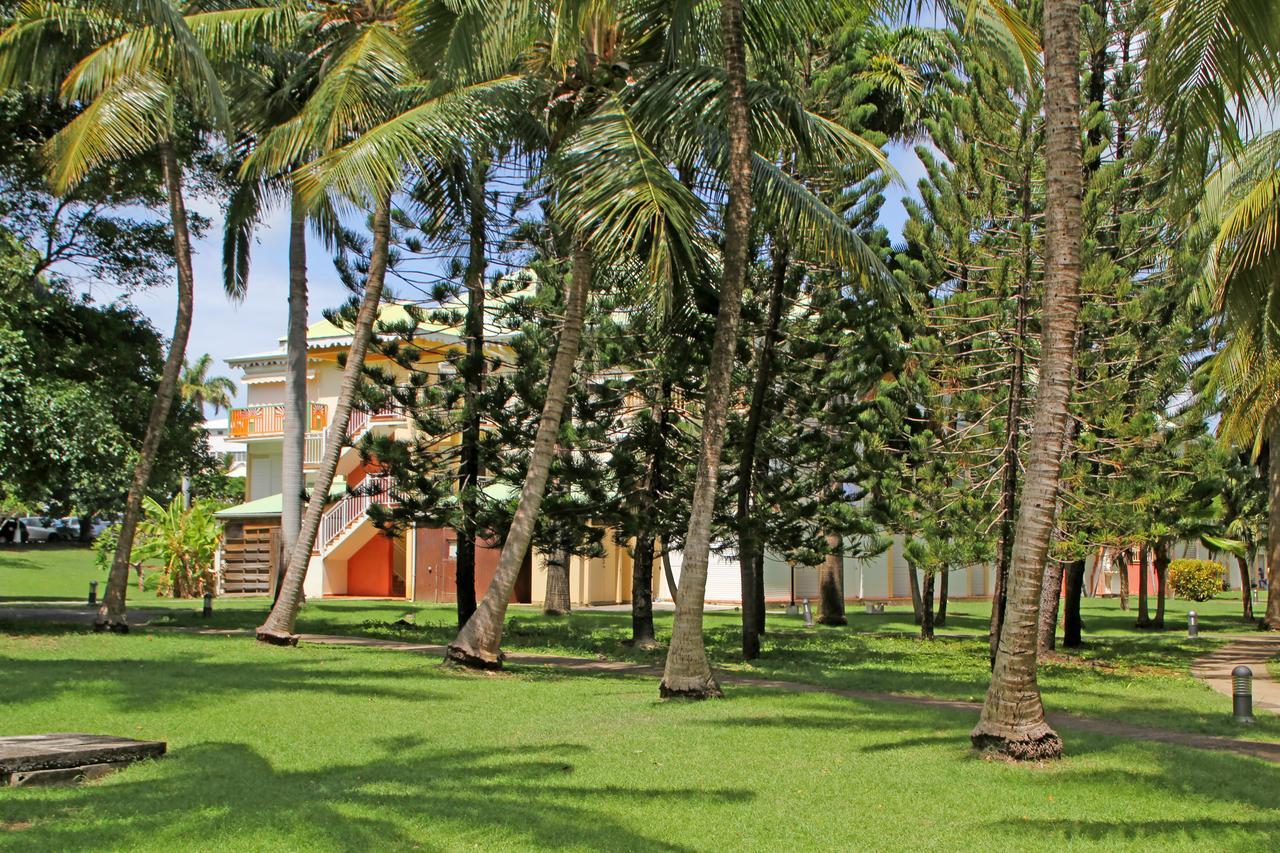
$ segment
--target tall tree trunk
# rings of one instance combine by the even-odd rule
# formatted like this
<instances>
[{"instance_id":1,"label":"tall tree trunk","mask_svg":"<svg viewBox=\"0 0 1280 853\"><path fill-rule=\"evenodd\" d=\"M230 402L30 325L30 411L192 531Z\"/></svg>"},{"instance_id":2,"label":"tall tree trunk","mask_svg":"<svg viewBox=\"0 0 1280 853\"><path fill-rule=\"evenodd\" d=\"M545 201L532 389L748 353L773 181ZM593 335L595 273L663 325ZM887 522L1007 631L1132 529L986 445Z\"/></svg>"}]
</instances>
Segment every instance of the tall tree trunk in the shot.
<instances>
[{"instance_id":1,"label":"tall tree trunk","mask_svg":"<svg viewBox=\"0 0 1280 853\"><path fill-rule=\"evenodd\" d=\"M1129 606L1129 597L1130 593L1129 580L1129 567L1130 557L1129 552L1126 550L1120 552L1118 556L1121 564L1118 575L1119 583L1119 589L1120 607L1122 611L1127 611Z\"/></svg>"},{"instance_id":2,"label":"tall tree trunk","mask_svg":"<svg viewBox=\"0 0 1280 853\"><path fill-rule=\"evenodd\" d=\"M165 139L158 146L173 230L178 289L176 314L172 336L128 493L117 544L102 603L95 618L95 630L110 630L123 633L128 631L125 599L133 545L144 499L177 389L192 321L194 302L194 284L189 233L183 193L182 170L171 142Z\"/></svg>"},{"instance_id":3,"label":"tall tree trunk","mask_svg":"<svg viewBox=\"0 0 1280 853\"><path fill-rule=\"evenodd\" d=\"M661 552L661 560L663 565L663 569L672 598L673 604L678 604L678 585L673 570L667 538L664 537L659 540L658 545Z\"/></svg>"},{"instance_id":4,"label":"tall tree trunk","mask_svg":"<svg viewBox=\"0 0 1280 853\"><path fill-rule=\"evenodd\" d=\"M944 568L940 573L938 584L938 602L936 612L933 621L935 627L945 625L948 607L949 593L949 581L950 573L949 569Z\"/></svg>"},{"instance_id":5,"label":"tall tree trunk","mask_svg":"<svg viewBox=\"0 0 1280 853\"><path fill-rule=\"evenodd\" d=\"M1082 169L1078 65L1080 17L1078 0L1045 0L1044 11L1046 166L1046 235L1045 294L1042 307L1042 353L1022 497L1020 501L1009 582L1007 608L989 688L979 723L970 735L975 748L995 750L1019 761L1060 757L1062 740L1047 724L1036 679L1038 610L1044 571L1057 508L1061 461L1066 445L1069 399L1073 374L1073 351L1080 310Z\"/></svg>"},{"instance_id":6,"label":"tall tree trunk","mask_svg":"<svg viewBox=\"0 0 1280 853\"><path fill-rule=\"evenodd\" d=\"M843 571L844 562L842 537L835 532L826 535L828 554L819 570L819 593L820 609L817 622L827 625L847 625L847 619L844 606Z\"/></svg>"},{"instance_id":7,"label":"tall tree trunk","mask_svg":"<svg viewBox=\"0 0 1280 853\"><path fill-rule=\"evenodd\" d=\"M359 386L365 358L378 314L387 266L390 234L390 197L383 197L377 200L372 220L372 246L364 293L357 315L351 343L343 373L333 419L329 424L324 445L324 454L314 482L297 539L288 557L288 565L278 598L264 623L256 631L257 640L278 645L296 645L297 637L293 632L298 611L301 605L304 582L343 446L355 396Z\"/></svg>"},{"instance_id":8,"label":"tall tree trunk","mask_svg":"<svg viewBox=\"0 0 1280 853\"><path fill-rule=\"evenodd\" d=\"M910 596L913 609L913 618L916 625L922 624L923 616L923 610L922 597L919 578L914 563L908 561L908 573Z\"/></svg>"},{"instance_id":9,"label":"tall tree trunk","mask_svg":"<svg viewBox=\"0 0 1280 853\"><path fill-rule=\"evenodd\" d=\"M467 180L469 209L468 258L465 273L468 302L465 320L465 354L463 362L463 411L458 483L461 500L461 522L457 531L457 557L455 565L456 614L460 631L476 610L475 574L479 507L478 494L481 469L481 413L477 399L483 386L485 367L484 351L486 298L484 277L486 271L487 201L485 195L485 180L489 164L484 161L477 161L463 167L470 170Z\"/></svg>"},{"instance_id":10,"label":"tall tree trunk","mask_svg":"<svg viewBox=\"0 0 1280 853\"><path fill-rule=\"evenodd\" d=\"M935 572L925 572L923 578L921 600L922 598L922 610L920 623L921 627L921 638L925 640L934 640L934 604Z\"/></svg>"},{"instance_id":11,"label":"tall tree trunk","mask_svg":"<svg viewBox=\"0 0 1280 853\"><path fill-rule=\"evenodd\" d=\"M1242 622L1252 622L1254 618L1252 603L1252 569L1244 556L1236 555L1238 569L1242 579Z\"/></svg>"},{"instance_id":12,"label":"tall tree trunk","mask_svg":"<svg viewBox=\"0 0 1280 853\"><path fill-rule=\"evenodd\" d=\"M755 571L757 551L760 545L752 512L757 445L765 421L768 390L772 377L772 360L779 333L789 254L786 245L775 240L772 262L773 271L765 329L756 353L756 370L743 436L738 468L737 518L742 605L742 652L745 660L756 659L760 654L759 611L762 589L756 589L763 582Z\"/></svg>"},{"instance_id":13,"label":"tall tree trunk","mask_svg":"<svg viewBox=\"0 0 1280 853\"><path fill-rule=\"evenodd\" d=\"M1139 549L1138 607L1138 615L1134 626L1138 628L1146 628L1150 626L1151 622L1149 614L1148 587L1148 575L1150 564L1150 551L1148 546L1144 544Z\"/></svg>"},{"instance_id":14,"label":"tall tree trunk","mask_svg":"<svg viewBox=\"0 0 1280 853\"><path fill-rule=\"evenodd\" d=\"M556 448L558 435L583 331L586 304L593 274L592 252L582 240L574 240L571 272L565 295L565 313L549 378L543 410L535 436L529 464L515 513L507 533L494 576L476 610L446 650L446 659L471 668L497 669L502 665L501 641L506 610L529 548Z\"/></svg>"},{"instance_id":15,"label":"tall tree trunk","mask_svg":"<svg viewBox=\"0 0 1280 853\"><path fill-rule=\"evenodd\" d=\"M1038 648L1041 653L1056 648L1056 636L1065 564L1057 560L1050 560L1046 566L1040 601L1038 624Z\"/></svg>"},{"instance_id":16,"label":"tall tree trunk","mask_svg":"<svg viewBox=\"0 0 1280 853\"><path fill-rule=\"evenodd\" d=\"M637 538L633 553L632 590L632 631L631 642L635 647L649 649L657 646L653 617L653 597L652 593L653 573L653 565L655 558L655 538L650 530Z\"/></svg>"},{"instance_id":17,"label":"tall tree trunk","mask_svg":"<svg viewBox=\"0 0 1280 853\"><path fill-rule=\"evenodd\" d=\"M632 643L639 648L652 648L657 646L653 618L652 584L653 580L653 564L655 557L654 512L662 486L662 467L665 454L665 433L668 420L668 408L672 383L664 378L658 383L656 396L651 406L651 416L654 422L653 439L645 474L640 511L640 525L633 555L632 600Z\"/></svg>"},{"instance_id":18,"label":"tall tree trunk","mask_svg":"<svg viewBox=\"0 0 1280 853\"><path fill-rule=\"evenodd\" d=\"M1063 647L1073 649L1082 647L1082 635L1081 600L1084 583L1085 561L1082 559L1071 562L1066 568L1066 585L1064 607Z\"/></svg>"},{"instance_id":19,"label":"tall tree trunk","mask_svg":"<svg viewBox=\"0 0 1280 853\"><path fill-rule=\"evenodd\" d=\"M570 553L560 548L554 548L548 554L546 560L547 581L543 611L549 615L565 615L571 611L570 590Z\"/></svg>"},{"instance_id":20,"label":"tall tree trunk","mask_svg":"<svg viewBox=\"0 0 1280 853\"><path fill-rule=\"evenodd\" d=\"M1011 562L1017 509L1018 469L1025 368L1027 314L1031 280L1034 268L1031 228L1031 169L1029 161L1024 167L1021 183L1021 214L1022 270L1015 302L1015 322L1013 354L1002 461L1000 530L989 632L989 659L993 667L1007 603L1008 575Z\"/></svg>"},{"instance_id":21,"label":"tall tree trunk","mask_svg":"<svg viewBox=\"0 0 1280 853\"><path fill-rule=\"evenodd\" d=\"M301 523L305 483L304 464L306 435L310 427L307 384L307 343L308 295L306 245L306 211L299 194L295 189L291 197L290 217L288 316L286 351L287 359L285 382L285 414L283 426L281 540L283 554L291 554L297 540ZM279 598L287 565L282 562L275 580L275 600Z\"/></svg>"},{"instance_id":22,"label":"tall tree trunk","mask_svg":"<svg viewBox=\"0 0 1280 853\"><path fill-rule=\"evenodd\" d=\"M702 626L713 514L729 401L729 394L747 266L751 210L751 145L742 0L723 0L719 9L726 76L725 95L728 146L727 173L728 196L724 214L724 250L720 296L715 335L708 366L700 454L684 550L679 599L674 616L672 639L659 689L662 697L704 698L724 695L711 673L705 650Z\"/></svg>"},{"instance_id":23,"label":"tall tree trunk","mask_svg":"<svg viewBox=\"0 0 1280 853\"><path fill-rule=\"evenodd\" d=\"M1268 482L1267 585L1268 589L1267 606L1262 622L1263 626L1272 630L1280 630L1280 418L1277 418L1268 438Z\"/></svg>"},{"instance_id":24,"label":"tall tree trunk","mask_svg":"<svg viewBox=\"0 0 1280 853\"><path fill-rule=\"evenodd\" d=\"M1167 541L1161 540L1155 544L1154 559L1154 564L1157 586L1156 614L1153 623L1154 628L1163 630L1165 626L1164 622L1167 587L1167 569L1169 561Z\"/></svg>"}]
</instances>

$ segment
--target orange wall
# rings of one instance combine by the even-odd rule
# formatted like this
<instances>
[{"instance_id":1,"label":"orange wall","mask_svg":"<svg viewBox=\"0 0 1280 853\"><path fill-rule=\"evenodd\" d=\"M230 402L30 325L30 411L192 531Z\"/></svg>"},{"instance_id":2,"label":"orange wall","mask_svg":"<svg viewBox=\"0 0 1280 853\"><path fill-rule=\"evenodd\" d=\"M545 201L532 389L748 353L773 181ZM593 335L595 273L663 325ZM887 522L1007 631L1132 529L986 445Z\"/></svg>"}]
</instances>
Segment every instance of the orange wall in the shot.
<instances>
[{"instance_id":1,"label":"orange wall","mask_svg":"<svg viewBox=\"0 0 1280 853\"><path fill-rule=\"evenodd\" d=\"M387 596L391 594L391 587L393 556L393 540L386 536L377 534L349 559L347 571L347 595L366 596Z\"/></svg>"}]
</instances>

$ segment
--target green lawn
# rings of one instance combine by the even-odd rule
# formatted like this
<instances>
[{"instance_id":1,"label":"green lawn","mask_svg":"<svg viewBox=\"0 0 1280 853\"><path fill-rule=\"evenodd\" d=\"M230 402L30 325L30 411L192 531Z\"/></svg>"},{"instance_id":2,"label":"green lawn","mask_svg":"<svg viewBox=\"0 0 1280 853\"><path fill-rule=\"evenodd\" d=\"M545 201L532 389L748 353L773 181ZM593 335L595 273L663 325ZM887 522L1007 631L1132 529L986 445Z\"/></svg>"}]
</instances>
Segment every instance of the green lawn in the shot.
<instances>
[{"instance_id":1,"label":"green lawn","mask_svg":"<svg viewBox=\"0 0 1280 853\"><path fill-rule=\"evenodd\" d=\"M1049 767L1019 767L975 758L966 747L971 714L731 688L725 702L662 704L650 679L567 676L528 670L491 678L447 671L430 658L384 651L311 647L278 650L240 638L170 634L105 635L48 630L0 638L0 716L6 733L88 731L166 739L170 756L77 788L17 789L0 792L0 849L433 849L818 849L872 847L885 850L1098 848L1271 850L1280 828L1280 769L1252 759L1065 733L1068 758Z\"/></svg>"},{"instance_id":2,"label":"green lawn","mask_svg":"<svg viewBox=\"0 0 1280 853\"><path fill-rule=\"evenodd\" d=\"M739 660L738 612L714 610L706 615L706 641L714 665L746 674L843 688L980 701L988 683L985 630L989 604L984 601L956 601L941 638L927 644L916 639L909 607L890 607L884 615L869 615L851 608L849 628L804 628L800 619L773 612L761 659L748 665ZM1242 731L1230 718L1230 701L1189 676L1190 663L1222 642L1219 631L1242 632L1236 600L1226 597L1194 606L1202 616L1203 638L1192 642L1182 630L1139 632L1131 629L1135 611L1121 612L1115 599L1084 601L1087 647L1078 654L1056 656L1042 662L1039 676L1048 709L1119 720L1164 729L1280 741L1280 717L1261 714L1258 725ZM565 618L548 618L532 607L511 607L504 642L505 649L660 663L664 651L642 652L625 645L630 632L630 614L618 612L577 612ZM453 638L456 622L452 606L405 602L326 600L308 603L301 612L297 629L303 632L349 634L443 644ZM252 628L261 622L269 603L263 598L234 598L217 600L213 620L198 618L199 603L164 599L131 591L131 607L149 609L152 627L193 626ZM76 553L88 565L88 553L29 549L23 560L47 559L50 577L73 572L60 564ZM1188 602L1169 601L1168 624L1184 625ZM14 554L0 551L0 582L17 570L9 567ZM657 615L659 640L669 637L670 614ZM414 627L397 624L405 614L413 614Z\"/></svg>"},{"instance_id":3,"label":"green lawn","mask_svg":"<svg viewBox=\"0 0 1280 853\"><path fill-rule=\"evenodd\" d=\"M23 546L0 545L0 602L19 600L32 601L73 599L85 601L91 580L105 581L105 575L94 566L91 551L85 546L60 543L40 543Z\"/></svg>"}]
</instances>

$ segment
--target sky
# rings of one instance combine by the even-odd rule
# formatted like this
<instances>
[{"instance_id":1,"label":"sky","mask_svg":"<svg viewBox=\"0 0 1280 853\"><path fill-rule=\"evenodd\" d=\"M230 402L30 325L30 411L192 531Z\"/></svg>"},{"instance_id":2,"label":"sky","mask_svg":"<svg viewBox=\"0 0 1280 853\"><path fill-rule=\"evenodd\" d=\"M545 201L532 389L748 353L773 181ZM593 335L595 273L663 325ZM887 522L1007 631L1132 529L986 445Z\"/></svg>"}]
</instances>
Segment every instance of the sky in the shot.
<instances>
[{"instance_id":1,"label":"sky","mask_svg":"<svg viewBox=\"0 0 1280 853\"><path fill-rule=\"evenodd\" d=\"M245 402L239 372L226 365L227 358L276 349L285 332L287 319L288 231L288 210L283 206L272 212L259 231L251 254L250 284L243 302L228 301L222 289L220 236L222 223L218 202L208 199L189 199L189 208L210 218L212 224L207 235L194 243L195 306L187 353L188 362L207 352L214 357L216 374L229 376L238 382L237 402ZM80 289L101 304L126 299L144 313L161 333L167 335L172 328L176 306L175 286L127 293L107 283L80 282ZM308 246L309 322L321 320L323 311L341 305L349 295L338 278L326 249L312 236ZM901 201L905 195L917 196L916 185L925 170L907 145L890 145L888 155L903 183L889 186L880 220L897 243L906 215Z\"/></svg>"}]
</instances>

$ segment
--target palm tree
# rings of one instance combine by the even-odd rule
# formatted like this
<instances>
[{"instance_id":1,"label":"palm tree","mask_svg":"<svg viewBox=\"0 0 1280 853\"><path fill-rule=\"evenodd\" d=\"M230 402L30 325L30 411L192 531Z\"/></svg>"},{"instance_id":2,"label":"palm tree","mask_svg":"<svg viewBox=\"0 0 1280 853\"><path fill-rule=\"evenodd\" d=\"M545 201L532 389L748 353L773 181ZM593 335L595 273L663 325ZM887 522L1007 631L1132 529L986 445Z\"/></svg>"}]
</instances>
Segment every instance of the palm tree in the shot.
<instances>
[{"instance_id":1,"label":"palm tree","mask_svg":"<svg viewBox=\"0 0 1280 853\"><path fill-rule=\"evenodd\" d=\"M1265 447L1268 454L1268 515L1267 532L1268 598L1263 625L1280 631L1280 284L1280 253L1277 248L1280 219L1280 130L1264 134L1222 166L1210 181L1206 198L1199 211L1206 226L1217 229L1206 255L1203 297L1221 317L1221 329L1228 339L1208 366L1212 389L1221 401L1223 416L1219 426L1219 437L1228 444L1251 449L1256 457Z\"/></svg>"},{"instance_id":2,"label":"palm tree","mask_svg":"<svg viewBox=\"0 0 1280 853\"><path fill-rule=\"evenodd\" d=\"M195 362L184 367L179 382L180 394L183 399L193 402L198 410L203 414L206 404L212 406L214 413L230 408L236 388L233 380L225 376L209 376L213 358L207 353L197 358Z\"/></svg>"},{"instance_id":3,"label":"palm tree","mask_svg":"<svg viewBox=\"0 0 1280 853\"><path fill-rule=\"evenodd\" d=\"M565 298L566 310L529 468L495 575L476 612L447 650L449 659L468 666L494 668L501 665L500 641L507 604L528 548L555 448L555 439L581 333L587 291L597 263L644 263L650 281L669 285L698 268L697 256L708 250L694 231L705 212L702 200L672 174L670 163L706 163L723 173L726 145L723 127L705 119L719 110L721 83L716 69L693 64L703 49L690 34L702 32L704 22L672 24L662 9L639 3L609 10L586 2L540 16L550 27L522 66L542 101L535 104L538 113L552 117L543 172L553 194L553 215L572 236L572 268ZM802 222L810 228L804 245L837 248L852 266L866 269L867 248L802 186L768 159L755 155L750 166L766 177L762 186L787 223ZM792 99L763 100L764 143L794 145L817 138L832 145L839 157L870 149L861 139L800 109ZM690 601L700 613L702 595Z\"/></svg>"},{"instance_id":4,"label":"palm tree","mask_svg":"<svg viewBox=\"0 0 1280 853\"><path fill-rule=\"evenodd\" d=\"M0 87L28 86L55 89L65 101L84 106L77 116L49 141L50 182L57 193L68 192L91 171L122 158L152 152L158 158L166 188L177 270L178 304L171 340L130 487L108 583L95 628L127 631L125 591L133 542L163 430L178 387L193 310L193 270L179 146L189 141L178 117L185 111L224 127L227 117L222 91L195 33L221 27L226 38L243 35L271 16L270 10L243 10L234 14L208 13L184 19L181 8L168 0L71 0L67 2L22 4L0 39Z\"/></svg>"},{"instance_id":5,"label":"palm tree","mask_svg":"<svg viewBox=\"0 0 1280 853\"><path fill-rule=\"evenodd\" d=\"M300 8L295 41L282 47L271 43L254 44L247 55L234 44L218 57L228 79L234 105L233 114L239 134L236 150L244 176L232 193L224 221L223 262L224 287L230 299L242 300L248 286L253 231L271 203L289 204L288 303L282 466L281 544L284 554L292 553L301 524L305 483L304 464L306 435L310 425L307 386L307 354L308 298L306 241L308 220L330 244L336 244L339 230L334 212L326 207L310 213L299 192L293 187L292 170L306 161L301 154L291 168L276 174L259 174L242 166L262 135L296 118L315 88L323 52L317 49L316 28ZM278 596L282 574L273 583Z\"/></svg>"},{"instance_id":6,"label":"palm tree","mask_svg":"<svg viewBox=\"0 0 1280 853\"><path fill-rule=\"evenodd\" d=\"M706 698L723 695L710 670L703 639L702 621L711 539L711 527L728 412L728 400L748 258L751 212L751 166L752 148L747 83L745 29L741 0L720 0L720 32L724 57L726 133L728 143L727 174L727 201L724 214L723 273L715 333L709 362L700 452L684 552L679 601L675 612L672 638L658 692L664 697Z\"/></svg>"},{"instance_id":7,"label":"palm tree","mask_svg":"<svg viewBox=\"0 0 1280 853\"><path fill-rule=\"evenodd\" d=\"M258 640L279 644L297 643L293 628L302 599L303 582L338 461L377 314L389 259L392 196L400 189L406 169L415 164L452 160L470 138L488 138L493 126L502 124L501 104L513 87L511 78L459 82L437 72L442 50L456 44L455 29L467 24L466 16L445 9L425 23L421 4L410 2L377 3L371 1L324 8L315 24L322 37L316 50L324 56L320 80L296 117L264 133L245 163L245 173L277 174L293 168L293 183L304 202L312 209L332 200L372 207L372 240L364 293L353 326L353 339L320 465L274 607L257 633ZM297 169L298 159L324 152Z\"/></svg>"},{"instance_id":8,"label":"palm tree","mask_svg":"<svg viewBox=\"0 0 1280 853\"><path fill-rule=\"evenodd\" d=\"M1226 343L1207 367L1211 388L1224 405L1219 433L1224 442L1260 453L1265 445L1269 455L1267 560L1269 575L1268 607L1262 623L1280 630L1280 458L1280 326L1280 285L1277 228L1280 223L1280 131L1263 133L1241 150L1239 139L1250 132L1257 111L1275 108L1275 93L1280 84L1280 19L1269 0L1218 3L1207 0L1174 1L1163 35L1164 50L1154 71L1152 88L1164 109L1178 120L1179 140L1189 149L1222 140L1223 162L1209 182L1187 238L1207 242L1200 300L1216 312Z\"/></svg>"},{"instance_id":9,"label":"palm tree","mask_svg":"<svg viewBox=\"0 0 1280 853\"><path fill-rule=\"evenodd\" d=\"M979 723L970 735L973 744L1023 761L1060 757L1063 742L1046 722L1036 678L1039 608L1044 571L1057 505L1061 459L1065 449L1068 420L1067 404L1074 374L1074 346L1080 308L1082 218L1081 197L1083 190L1078 58L1080 31L1080 5L1072 0L1046 0L1044 5L1046 210L1045 293L1042 308L1042 353L1023 488L1014 535L1006 608L990 684Z\"/></svg>"}]
</instances>

